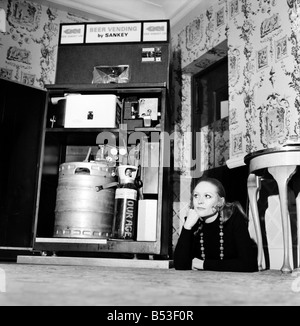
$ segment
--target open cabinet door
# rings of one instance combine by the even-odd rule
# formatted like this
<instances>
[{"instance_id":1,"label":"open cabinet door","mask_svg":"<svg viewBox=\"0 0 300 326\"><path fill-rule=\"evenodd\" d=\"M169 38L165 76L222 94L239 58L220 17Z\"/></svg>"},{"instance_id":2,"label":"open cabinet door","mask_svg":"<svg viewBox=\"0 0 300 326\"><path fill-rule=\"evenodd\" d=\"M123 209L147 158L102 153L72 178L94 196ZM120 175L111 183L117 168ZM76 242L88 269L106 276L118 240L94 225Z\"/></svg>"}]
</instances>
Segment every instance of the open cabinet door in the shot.
<instances>
[{"instance_id":1,"label":"open cabinet door","mask_svg":"<svg viewBox=\"0 0 300 326\"><path fill-rule=\"evenodd\" d=\"M0 249L31 248L33 243L33 238L38 190L39 181L38 179L40 163L43 124L44 119L45 105L47 92L41 89L14 82L8 80L0 79L0 181Z\"/></svg>"}]
</instances>

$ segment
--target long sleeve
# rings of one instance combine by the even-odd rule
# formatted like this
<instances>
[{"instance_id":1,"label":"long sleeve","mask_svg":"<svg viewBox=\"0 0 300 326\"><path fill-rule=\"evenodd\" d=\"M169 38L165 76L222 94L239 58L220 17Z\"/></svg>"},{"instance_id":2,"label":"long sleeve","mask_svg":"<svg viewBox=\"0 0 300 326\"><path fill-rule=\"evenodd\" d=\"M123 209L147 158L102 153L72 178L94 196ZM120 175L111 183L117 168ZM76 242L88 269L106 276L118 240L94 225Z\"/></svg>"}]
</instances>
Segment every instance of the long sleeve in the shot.
<instances>
[{"instance_id":1,"label":"long sleeve","mask_svg":"<svg viewBox=\"0 0 300 326\"><path fill-rule=\"evenodd\" d=\"M250 237L247 224L243 216L237 211L236 211L224 225L224 259L220 260L220 250L219 219L212 223L205 224L203 228L205 253L204 270L239 272L254 272L258 270L257 261L257 248L255 243ZM194 233L195 229L189 230L182 228L174 253L174 267L178 270L188 270L192 268L192 260L196 257L201 259L201 254L199 236L195 236Z\"/></svg>"},{"instance_id":2,"label":"long sleeve","mask_svg":"<svg viewBox=\"0 0 300 326\"><path fill-rule=\"evenodd\" d=\"M176 246L174 253L174 265L175 269L180 270L187 270L191 269L192 262L193 256L193 239L194 235L192 230L188 230L183 227Z\"/></svg>"},{"instance_id":3,"label":"long sleeve","mask_svg":"<svg viewBox=\"0 0 300 326\"><path fill-rule=\"evenodd\" d=\"M234 214L230 219L227 226L224 230L225 236L227 232L227 236L224 242L225 251L225 255L224 260L216 259L206 259L204 263L204 269L207 270L221 271L244 272L254 272L258 270L257 261L257 252L255 242L251 239L249 234L247 225L242 217L238 214ZM226 252L229 257L226 258Z\"/></svg>"}]
</instances>

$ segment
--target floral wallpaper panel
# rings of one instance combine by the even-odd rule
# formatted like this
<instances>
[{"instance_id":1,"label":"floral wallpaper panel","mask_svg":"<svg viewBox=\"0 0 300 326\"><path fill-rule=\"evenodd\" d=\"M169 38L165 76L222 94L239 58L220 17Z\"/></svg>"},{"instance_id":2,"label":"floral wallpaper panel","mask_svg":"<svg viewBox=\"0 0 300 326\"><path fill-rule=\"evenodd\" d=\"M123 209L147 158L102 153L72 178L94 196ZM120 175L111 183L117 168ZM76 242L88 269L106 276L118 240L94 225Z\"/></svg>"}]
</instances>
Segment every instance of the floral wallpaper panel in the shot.
<instances>
[{"instance_id":1,"label":"floral wallpaper panel","mask_svg":"<svg viewBox=\"0 0 300 326\"><path fill-rule=\"evenodd\" d=\"M43 88L45 84L51 84L55 82L56 61L60 23L66 23L86 21L90 21L89 19L45 6L33 1L13 0L0 0L0 7L4 9L6 13L6 32L0 32L0 77L9 79L33 86Z\"/></svg>"}]
</instances>

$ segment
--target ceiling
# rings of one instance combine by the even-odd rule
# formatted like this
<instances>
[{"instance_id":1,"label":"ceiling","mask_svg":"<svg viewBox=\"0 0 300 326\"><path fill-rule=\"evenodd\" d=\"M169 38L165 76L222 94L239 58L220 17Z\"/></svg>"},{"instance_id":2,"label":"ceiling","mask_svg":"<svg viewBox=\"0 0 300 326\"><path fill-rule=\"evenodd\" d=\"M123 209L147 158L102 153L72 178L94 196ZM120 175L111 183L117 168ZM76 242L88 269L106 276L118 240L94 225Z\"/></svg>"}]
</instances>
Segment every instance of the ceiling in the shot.
<instances>
[{"instance_id":1,"label":"ceiling","mask_svg":"<svg viewBox=\"0 0 300 326\"><path fill-rule=\"evenodd\" d=\"M53 3L57 6L71 8L95 16L117 21L130 20L150 20L169 19L171 26L175 25L198 6L206 0L47 0L43 2Z\"/></svg>"}]
</instances>

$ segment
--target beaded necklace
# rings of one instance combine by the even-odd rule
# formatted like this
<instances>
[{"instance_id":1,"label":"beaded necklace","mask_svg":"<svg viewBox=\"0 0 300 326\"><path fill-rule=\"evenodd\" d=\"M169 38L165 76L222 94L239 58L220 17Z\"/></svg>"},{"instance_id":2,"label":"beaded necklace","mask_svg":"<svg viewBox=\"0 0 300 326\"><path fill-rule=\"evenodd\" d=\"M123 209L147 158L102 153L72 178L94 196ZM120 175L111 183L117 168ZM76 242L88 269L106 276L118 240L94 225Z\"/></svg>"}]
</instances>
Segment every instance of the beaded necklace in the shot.
<instances>
[{"instance_id":1,"label":"beaded necklace","mask_svg":"<svg viewBox=\"0 0 300 326\"><path fill-rule=\"evenodd\" d=\"M224 245L223 234L224 236L223 227L223 223L221 218L219 219L220 223L219 225L220 233L219 231L220 239L220 259L223 260L224 256ZM200 242L201 256L204 261L205 259L205 249L204 245L203 232L200 232Z\"/></svg>"}]
</instances>

